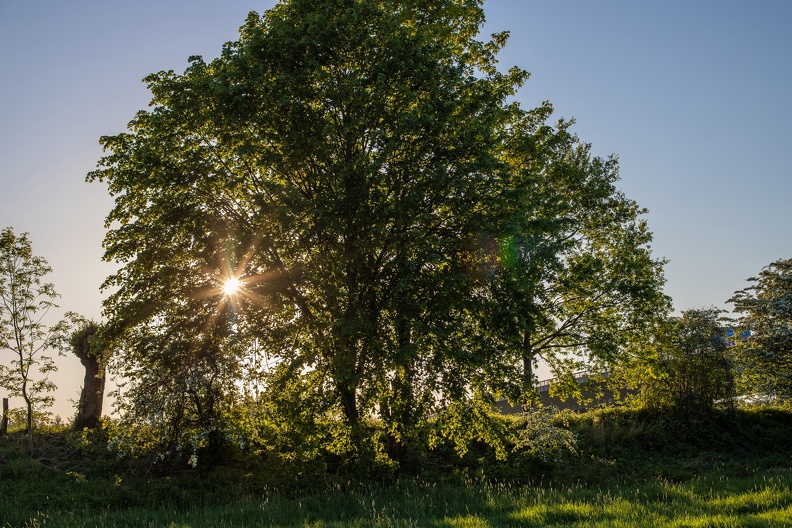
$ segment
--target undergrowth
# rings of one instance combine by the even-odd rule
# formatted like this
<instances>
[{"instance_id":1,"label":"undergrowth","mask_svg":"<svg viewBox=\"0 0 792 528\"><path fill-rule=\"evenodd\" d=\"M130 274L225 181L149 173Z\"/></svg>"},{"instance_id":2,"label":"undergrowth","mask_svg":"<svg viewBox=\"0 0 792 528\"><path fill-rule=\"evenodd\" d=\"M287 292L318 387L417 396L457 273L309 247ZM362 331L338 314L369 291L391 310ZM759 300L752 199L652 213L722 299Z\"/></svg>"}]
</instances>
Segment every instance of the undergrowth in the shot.
<instances>
[{"instance_id":1,"label":"undergrowth","mask_svg":"<svg viewBox=\"0 0 792 528\"><path fill-rule=\"evenodd\" d=\"M415 454L394 471L356 473L355 466L329 461L298 465L267 452L235 452L222 464L193 467L149 459L120 458L107 446L107 430L79 431L57 428L37 432L34 452L28 453L21 431L0 440L0 526L177 526L251 526L264 525L303 526L420 526L579 525L591 518L593 527L609 518L636 519L662 524L724 526L792 524L792 433L792 412L781 407L717 412L703 421L613 407L577 415L569 414L554 418L563 421L576 441L575 452L560 450L551 457L541 457L524 450L512 450L505 461L485 444L473 444L462 458L448 442ZM708 524L695 515L721 519ZM686 520L684 511L700 512Z\"/></svg>"}]
</instances>

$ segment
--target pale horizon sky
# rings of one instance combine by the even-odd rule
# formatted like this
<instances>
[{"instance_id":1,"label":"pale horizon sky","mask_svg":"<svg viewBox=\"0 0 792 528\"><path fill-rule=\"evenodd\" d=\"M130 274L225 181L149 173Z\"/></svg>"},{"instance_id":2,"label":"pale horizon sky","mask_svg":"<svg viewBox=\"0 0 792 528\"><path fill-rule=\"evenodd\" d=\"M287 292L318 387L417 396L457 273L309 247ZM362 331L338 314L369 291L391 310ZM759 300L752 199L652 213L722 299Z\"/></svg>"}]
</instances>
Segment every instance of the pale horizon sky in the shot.
<instances>
[{"instance_id":1,"label":"pale horizon sky","mask_svg":"<svg viewBox=\"0 0 792 528\"><path fill-rule=\"evenodd\" d=\"M517 64L533 74L518 98L527 109L547 99L555 105L557 118L576 118L575 131L600 155L618 154L621 164L621 190L648 210L647 220L654 235L653 255L668 258L666 291L677 310L709 306L728 308L726 300L771 261L792 257L792 207L792 176L788 159L792 140L792 70L788 67L792 43L792 3L784 1L672 1L651 3L616 0L591 1L489 0L484 5L487 18L484 34L509 29L512 37L500 57L504 69ZM45 257L54 270L49 278L61 295L59 315L68 309L97 320L101 318L101 283L116 267L101 260L104 218L113 204L103 185L83 182L100 157L99 136L121 133L137 111L147 107L150 97L141 78L158 70L184 71L190 54L216 58L224 42L234 40L249 11L265 12L275 1L144 0L120 3L80 0L69 2L0 0L0 226L30 233L34 254ZM74 414L69 399L78 399L84 371L75 357L57 358L60 371L53 378L59 388L54 412L68 419ZM0 350L0 361L8 362L8 353Z\"/></svg>"}]
</instances>

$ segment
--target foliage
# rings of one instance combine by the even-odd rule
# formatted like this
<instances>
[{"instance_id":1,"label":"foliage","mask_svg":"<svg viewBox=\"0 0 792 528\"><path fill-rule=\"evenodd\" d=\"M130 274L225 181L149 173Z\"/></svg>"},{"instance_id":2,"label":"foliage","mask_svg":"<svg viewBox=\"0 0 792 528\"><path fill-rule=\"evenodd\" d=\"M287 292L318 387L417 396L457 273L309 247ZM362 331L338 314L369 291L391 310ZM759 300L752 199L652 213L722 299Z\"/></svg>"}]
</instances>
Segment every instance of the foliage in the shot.
<instances>
[{"instance_id":1,"label":"foliage","mask_svg":"<svg viewBox=\"0 0 792 528\"><path fill-rule=\"evenodd\" d=\"M88 354L95 357L102 363L106 363L109 359L108 351L106 349L106 344L101 332L101 324L86 318L74 312L67 312L64 317L63 321L68 324L68 331L64 333L61 337L65 342L58 344L61 349L68 347L74 352L76 349L83 350Z\"/></svg>"},{"instance_id":2,"label":"foliage","mask_svg":"<svg viewBox=\"0 0 792 528\"><path fill-rule=\"evenodd\" d=\"M48 393L56 389L53 382L47 376L57 368L52 358L44 354L56 346L56 339L62 325L48 327L43 321L50 308L56 307L55 300L58 296L52 284L42 282L43 278L52 271L44 258L33 255L30 241L27 233L17 236L11 227L6 227L0 234L0 350L12 353L8 363L0 364L0 387L7 389L10 397L23 397L26 407L26 425L30 450L33 442L34 412L52 405L53 399Z\"/></svg>"},{"instance_id":3,"label":"foliage","mask_svg":"<svg viewBox=\"0 0 792 528\"><path fill-rule=\"evenodd\" d=\"M450 444L457 455L464 457L477 446L484 446L493 453L495 460L505 464L507 460L513 461L515 457L509 455L516 452L518 458L536 458L544 462L552 460L557 461L562 453L576 454L576 439L574 433L570 432L566 414L554 407L542 408L520 414L516 417L507 417L494 413L488 408L482 405L467 405L457 404L441 415L433 425L433 433L430 437L428 447L436 449L443 444Z\"/></svg>"},{"instance_id":4,"label":"foliage","mask_svg":"<svg viewBox=\"0 0 792 528\"><path fill-rule=\"evenodd\" d=\"M720 317L721 311L713 308L684 311L680 317L669 318L656 329L657 334L646 344L649 350L648 363L641 365L644 369L641 390L642 403L649 408L674 410L688 417L710 413L717 404L733 405L735 388L724 321Z\"/></svg>"},{"instance_id":5,"label":"foliage","mask_svg":"<svg viewBox=\"0 0 792 528\"><path fill-rule=\"evenodd\" d=\"M492 56L502 37L487 45L471 39L483 17L473 2L432 7L416 3L402 9L385 2L296 2L283 3L262 17L251 14L238 42L225 47L222 57L208 64L195 57L182 77L166 71L148 78L155 110L138 114L129 133L102 140L111 153L91 179L105 180L118 201L107 222L120 222L106 237L107 257L126 263L105 285L119 287L106 305L123 351L116 364L130 380L128 416L138 415L148 400L173 398L171 408L182 409L184 392L175 368L193 377L192 360L212 340L212 365L229 365L218 375L229 381L239 376L234 366L256 338L300 382L311 381L326 398L317 412L345 416L356 442L360 442L360 418L378 409L398 439L426 414L442 384L453 385L458 394L466 386L453 367L467 358L443 340L462 320L455 307L469 282L467 246L475 237L475 214L487 180L497 176L492 150L495 125L505 117L502 103L525 74L497 74ZM240 277L244 291L224 304L218 288L228 276ZM164 410L147 416L167 416L172 430L184 414ZM236 327L238 347L230 342L231 327ZM204 380L216 374L202 370Z\"/></svg>"},{"instance_id":6,"label":"foliage","mask_svg":"<svg viewBox=\"0 0 792 528\"><path fill-rule=\"evenodd\" d=\"M508 38L506 33L475 39L485 17L478 1L290 0L260 16L251 12L237 42L226 44L220 57L210 62L194 56L183 75L162 71L147 78L153 109L139 112L125 133L101 139L107 153L89 179L106 182L116 202L107 219L106 258L122 265L104 284L115 289L105 304L109 335L118 351L110 365L128 381L118 401L125 422L161 433L152 444L169 451L196 435L212 434L216 444L234 428L228 419L239 402L255 402L274 428L311 438L316 422L344 419L347 429L342 436L360 457L376 456L379 431L365 426L367 420L382 420L387 455L400 460L426 434L428 417L437 414L443 423L477 419L465 436L499 443L483 413L463 414L489 405L497 393L526 402L532 362L543 356L557 371L585 362L614 363L651 314L663 308L661 262L652 259L642 210L616 190L617 162L598 158L568 130L570 124L546 125L553 109L548 103L527 112L510 100L528 76L518 68L499 72L496 57ZM229 279L239 280L239 292L223 290ZM262 374L261 357L271 364L272 375Z\"/></svg>"},{"instance_id":7,"label":"foliage","mask_svg":"<svg viewBox=\"0 0 792 528\"><path fill-rule=\"evenodd\" d=\"M559 460L561 452L566 451L574 454L578 452L576 435L569 430L568 413L563 413L555 407L547 407L531 412L524 413L521 417L516 438L514 443L517 450L523 449L532 455L539 457L542 461Z\"/></svg>"},{"instance_id":8,"label":"foliage","mask_svg":"<svg viewBox=\"0 0 792 528\"><path fill-rule=\"evenodd\" d=\"M738 335L750 336L735 340L735 354L744 382L744 389L752 393L766 393L784 396L792 395L792 259L781 259L765 267L758 276L747 279L756 284L735 293L729 301L734 303L735 312L742 314L738 320Z\"/></svg>"},{"instance_id":9,"label":"foliage","mask_svg":"<svg viewBox=\"0 0 792 528\"><path fill-rule=\"evenodd\" d=\"M234 383L237 379L237 367L233 356L224 355L220 345L212 342L201 343L194 339L180 339L176 336L145 335L135 346L140 346L140 352L148 355L148 361L145 365L138 363L126 363L116 369L126 379L117 385L116 407L124 419L125 425L115 430L114 442L121 450L133 455L154 453L171 458L180 458L195 464L199 457L207 461L214 461L222 457L230 423L225 419L235 401Z\"/></svg>"},{"instance_id":10,"label":"foliage","mask_svg":"<svg viewBox=\"0 0 792 528\"><path fill-rule=\"evenodd\" d=\"M461 457L465 455L473 444L478 442L494 449L496 458L500 460L506 460L508 453L508 446L511 436L506 421L501 417L494 415L491 410L479 402L471 403L458 402L450 406L440 417L435 426L438 433L430 441L430 447L437 447L441 441L447 441L453 444L455 452Z\"/></svg>"},{"instance_id":11,"label":"foliage","mask_svg":"<svg viewBox=\"0 0 792 528\"><path fill-rule=\"evenodd\" d=\"M511 400L525 403L537 397L529 392L535 380L533 370L539 358L549 365L556 379L571 379L574 371L589 370L606 372L624 359L625 350L632 344L642 341L654 321L665 314L671 302L662 292L664 261L651 258L650 245L652 236L642 215L646 212L614 187L619 178L617 158L602 159L591 155L591 147L567 131L571 123L560 122L556 131L540 124L551 108L546 106L518 122L525 132L510 139L504 154L513 170L506 189L505 213L499 220L496 242L499 250L492 265L492 275L482 293L489 300L482 316L484 332L490 339L489 345L502 350L505 366L521 367L521 375L514 373L504 378L513 382L502 389ZM567 387L579 391L576 381Z\"/></svg>"}]
</instances>

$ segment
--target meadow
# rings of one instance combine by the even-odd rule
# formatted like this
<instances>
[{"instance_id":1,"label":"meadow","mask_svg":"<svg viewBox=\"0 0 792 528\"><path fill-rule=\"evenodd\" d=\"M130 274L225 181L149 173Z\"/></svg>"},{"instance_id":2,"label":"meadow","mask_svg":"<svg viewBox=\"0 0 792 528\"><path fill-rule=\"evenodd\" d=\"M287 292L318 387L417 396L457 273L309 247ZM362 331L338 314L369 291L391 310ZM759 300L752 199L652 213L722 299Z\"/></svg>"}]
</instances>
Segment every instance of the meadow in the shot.
<instances>
[{"instance_id":1,"label":"meadow","mask_svg":"<svg viewBox=\"0 0 792 528\"><path fill-rule=\"evenodd\" d=\"M747 477L701 477L682 483L655 481L639 486L618 486L592 487L577 485L566 487L519 486L489 483L433 484L408 481L385 487L379 486L309 495L298 499L267 495L239 500L230 497L227 504L202 507L179 508L164 504L152 507L121 509L74 508L53 512L36 512L20 526L81 527L172 527L177 528L279 526L342 527L395 526L411 527L576 526L677 526L681 527L714 526L792 526L792 474L771 472Z\"/></svg>"},{"instance_id":2,"label":"meadow","mask_svg":"<svg viewBox=\"0 0 792 528\"><path fill-rule=\"evenodd\" d=\"M512 526L709 526L792 526L792 441L789 434L792 413L782 408L724 413L693 431L685 423L613 409L576 415L570 425L578 438L578 453L564 453L549 462L515 456L497 462L484 446L461 458L439 450L420 470L399 472L389 479L362 479L342 473L298 476L283 468L235 460L213 467L155 469L138 461L119 460L102 442L101 433L55 429L40 432L33 457L25 449L21 432L0 441L0 522L1 527L167 527L178 528L281 526L337 527L394 526L481 527Z\"/></svg>"}]
</instances>

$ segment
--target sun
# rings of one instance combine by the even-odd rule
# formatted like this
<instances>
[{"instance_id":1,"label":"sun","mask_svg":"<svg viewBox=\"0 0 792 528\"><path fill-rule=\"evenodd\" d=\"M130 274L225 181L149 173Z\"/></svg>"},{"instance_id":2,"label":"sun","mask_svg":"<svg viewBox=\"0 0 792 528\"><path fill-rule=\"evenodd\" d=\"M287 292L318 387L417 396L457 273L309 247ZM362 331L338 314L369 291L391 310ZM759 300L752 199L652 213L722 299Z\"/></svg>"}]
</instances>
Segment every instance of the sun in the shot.
<instances>
[{"instance_id":1,"label":"sun","mask_svg":"<svg viewBox=\"0 0 792 528\"><path fill-rule=\"evenodd\" d=\"M224 293L229 296L235 295L238 291L241 285L239 279L232 277L225 281L222 288Z\"/></svg>"}]
</instances>

